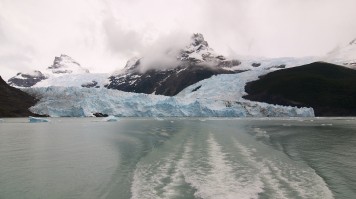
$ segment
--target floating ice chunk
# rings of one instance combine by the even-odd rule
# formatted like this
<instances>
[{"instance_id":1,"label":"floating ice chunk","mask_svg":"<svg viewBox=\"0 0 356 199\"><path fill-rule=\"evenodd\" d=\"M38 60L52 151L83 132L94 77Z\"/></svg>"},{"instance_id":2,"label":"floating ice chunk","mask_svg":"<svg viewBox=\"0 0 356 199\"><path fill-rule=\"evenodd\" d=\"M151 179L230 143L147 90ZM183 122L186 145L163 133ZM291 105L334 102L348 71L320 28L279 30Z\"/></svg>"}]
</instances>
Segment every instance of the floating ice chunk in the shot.
<instances>
[{"instance_id":1,"label":"floating ice chunk","mask_svg":"<svg viewBox=\"0 0 356 199\"><path fill-rule=\"evenodd\" d=\"M118 121L118 118L114 116L109 116L105 118L104 117L103 121L108 122L114 122Z\"/></svg>"},{"instance_id":2,"label":"floating ice chunk","mask_svg":"<svg viewBox=\"0 0 356 199\"><path fill-rule=\"evenodd\" d=\"M29 116L29 122L32 123L37 123L46 122L50 122L50 120L44 118L40 118L34 117Z\"/></svg>"}]
</instances>

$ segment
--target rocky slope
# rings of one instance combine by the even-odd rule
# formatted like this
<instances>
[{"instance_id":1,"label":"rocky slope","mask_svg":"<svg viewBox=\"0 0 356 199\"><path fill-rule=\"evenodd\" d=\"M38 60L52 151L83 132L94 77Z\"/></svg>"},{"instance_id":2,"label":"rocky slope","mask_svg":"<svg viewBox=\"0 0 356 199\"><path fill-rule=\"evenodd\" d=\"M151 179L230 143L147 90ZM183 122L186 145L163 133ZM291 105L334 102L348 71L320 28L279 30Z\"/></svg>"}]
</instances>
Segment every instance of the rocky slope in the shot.
<instances>
[{"instance_id":1,"label":"rocky slope","mask_svg":"<svg viewBox=\"0 0 356 199\"><path fill-rule=\"evenodd\" d=\"M32 116L40 116L30 112L28 109L36 104L37 100L33 97L26 93L18 89L14 88L10 86L0 77L0 117L21 117Z\"/></svg>"},{"instance_id":2,"label":"rocky slope","mask_svg":"<svg viewBox=\"0 0 356 199\"><path fill-rule=\"evenodd\" d=\"M8 82L11 86L22 87L29 87L33 86L39 82L48 78L42 72L35 70L35 71L28 73L17 73L17 75L9 79Z\"/></svg>"},{"instance_id":3,"label":"rocky slope","mask_svg":"<svg viewBox=\"0 0 356 199\"><path fill-rule=\"evenodd\" d=\"M131 92L151 94L151 93L171 96L175 95L188 86L217 74L232 74L240 71L228 70L233 67L241 64L238 60L228 60L223 56L216 53L213 49L209 47L208 42L204 40L203 34L194 34L191 38L190 43L185 48L177 50L176 59L173 65L160 67L162 69L150 69L145 71L142 69L147 67L142 62L142 58L134 58L128 61L124 69L118 73L109 77L110 81L106 88Z\"/></svg>"},{"instance_id":4,"label":"rocky slope","mask_svg":"<svg viewBox=\"0 0 356 199\"><path fill-rule=\"evenodd\" d=\"M287 106L308 107L313 107L316 116L356 116L356 70L337 65L320 62L309 64L293 68L275 71L263 76L261 76L259 80L248 83L246 87L247 96L244 96L245 99L262 102Z\"/></svg>"}]
</instances>

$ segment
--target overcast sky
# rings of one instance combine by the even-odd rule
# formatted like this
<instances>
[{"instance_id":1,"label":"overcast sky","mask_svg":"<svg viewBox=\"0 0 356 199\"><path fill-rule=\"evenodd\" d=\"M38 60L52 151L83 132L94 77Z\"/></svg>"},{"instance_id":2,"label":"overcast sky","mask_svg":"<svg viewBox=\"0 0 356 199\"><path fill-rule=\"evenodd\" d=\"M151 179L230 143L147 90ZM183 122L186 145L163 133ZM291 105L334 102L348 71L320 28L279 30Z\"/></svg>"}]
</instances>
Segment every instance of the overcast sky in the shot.
<instances>
[{"instance_id":1,"label":"overcast sky","mask_svg":"<svg viewBox=\"0 0 356 199\"><path fill-rule=\"evenodd\" d=\"M7 79L20 71L38 69L42 70L52 64L54 57L63 54L69 55L93 72L110 72L123 67L130 57L144 54L159 45L169 45L182 40L176 39L198 32L204 34L205 38L216 51L228 56L249 55L270 57L293 56L319 56L328 52L337 46L349 42L356 37L356 0L197 0L0 0L0 75Z\"/></svg>"}]
</instances>

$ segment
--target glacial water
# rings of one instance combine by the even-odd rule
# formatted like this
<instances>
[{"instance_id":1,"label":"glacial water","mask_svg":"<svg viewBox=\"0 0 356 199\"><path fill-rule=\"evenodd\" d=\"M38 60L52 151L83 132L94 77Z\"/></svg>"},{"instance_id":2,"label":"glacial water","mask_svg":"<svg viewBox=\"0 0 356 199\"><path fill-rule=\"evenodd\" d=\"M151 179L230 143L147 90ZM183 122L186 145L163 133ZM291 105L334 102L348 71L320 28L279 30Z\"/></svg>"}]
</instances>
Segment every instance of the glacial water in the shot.
<instances>
[{"instance_id":1,"label":"glacial water","mask_svg":"<svg viewBox=\"0 0 356 199\"><path fill-rule=\"evenodd\" d=\"M155 198L231 198L235 199L254 198L356 198L356 119L351 118L262 119L194 118L193 119L179 118L152 119L128 118L121 119L117 122L103 122L97 118L54 118L48 123L28 123L27 118L5 119L0 124L0 199L24 199L29 198L60 199L133 198L138 199Z\"/></svg>"}]
</instances>

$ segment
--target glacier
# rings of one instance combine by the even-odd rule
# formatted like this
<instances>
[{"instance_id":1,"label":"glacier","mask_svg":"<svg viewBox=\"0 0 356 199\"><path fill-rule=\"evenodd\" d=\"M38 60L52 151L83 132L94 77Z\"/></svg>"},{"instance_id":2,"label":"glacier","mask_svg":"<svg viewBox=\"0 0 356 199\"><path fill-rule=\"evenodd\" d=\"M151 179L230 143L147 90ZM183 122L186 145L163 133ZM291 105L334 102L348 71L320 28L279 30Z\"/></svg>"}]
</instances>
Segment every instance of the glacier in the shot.
<instances>
[{"instance_id":1,"label":"glacier","mask_svg":"<svg viewBox=\"0 0 356 199\"><path fill-rule=\"evenodd\" d=\"M53 75L46 79L39 82L32 87L48 87L52 86L59 87L83 87L83 85L88 84L96 81L96 85L92 87L102 88L105 86L104 85L109 83L109 74L103 73L84 73L82 74L64 74L55 76Z\"/></svg>"},{"instance_id":2,"label":"glacier","mask_svg":"<svg viewBox=\"0 0 356 199\"><path fill-rule=\"evenodd\" d=\"M30 108L32 112L53 117L92 117L94 113L99 113L121 117L314 117L314 112L312 108L302 108L282 106L250 101L242 98L245 94L244 87L248 81L257 80L259 76L266 74L271 70L252 70L236 74L220 75L214 76L199 82L186 88L177 95L173 97L126 92L101 88L58 87L42 87L26 88L22 90L40 99L36 105Z\"/></svg>"}]
</instances>

